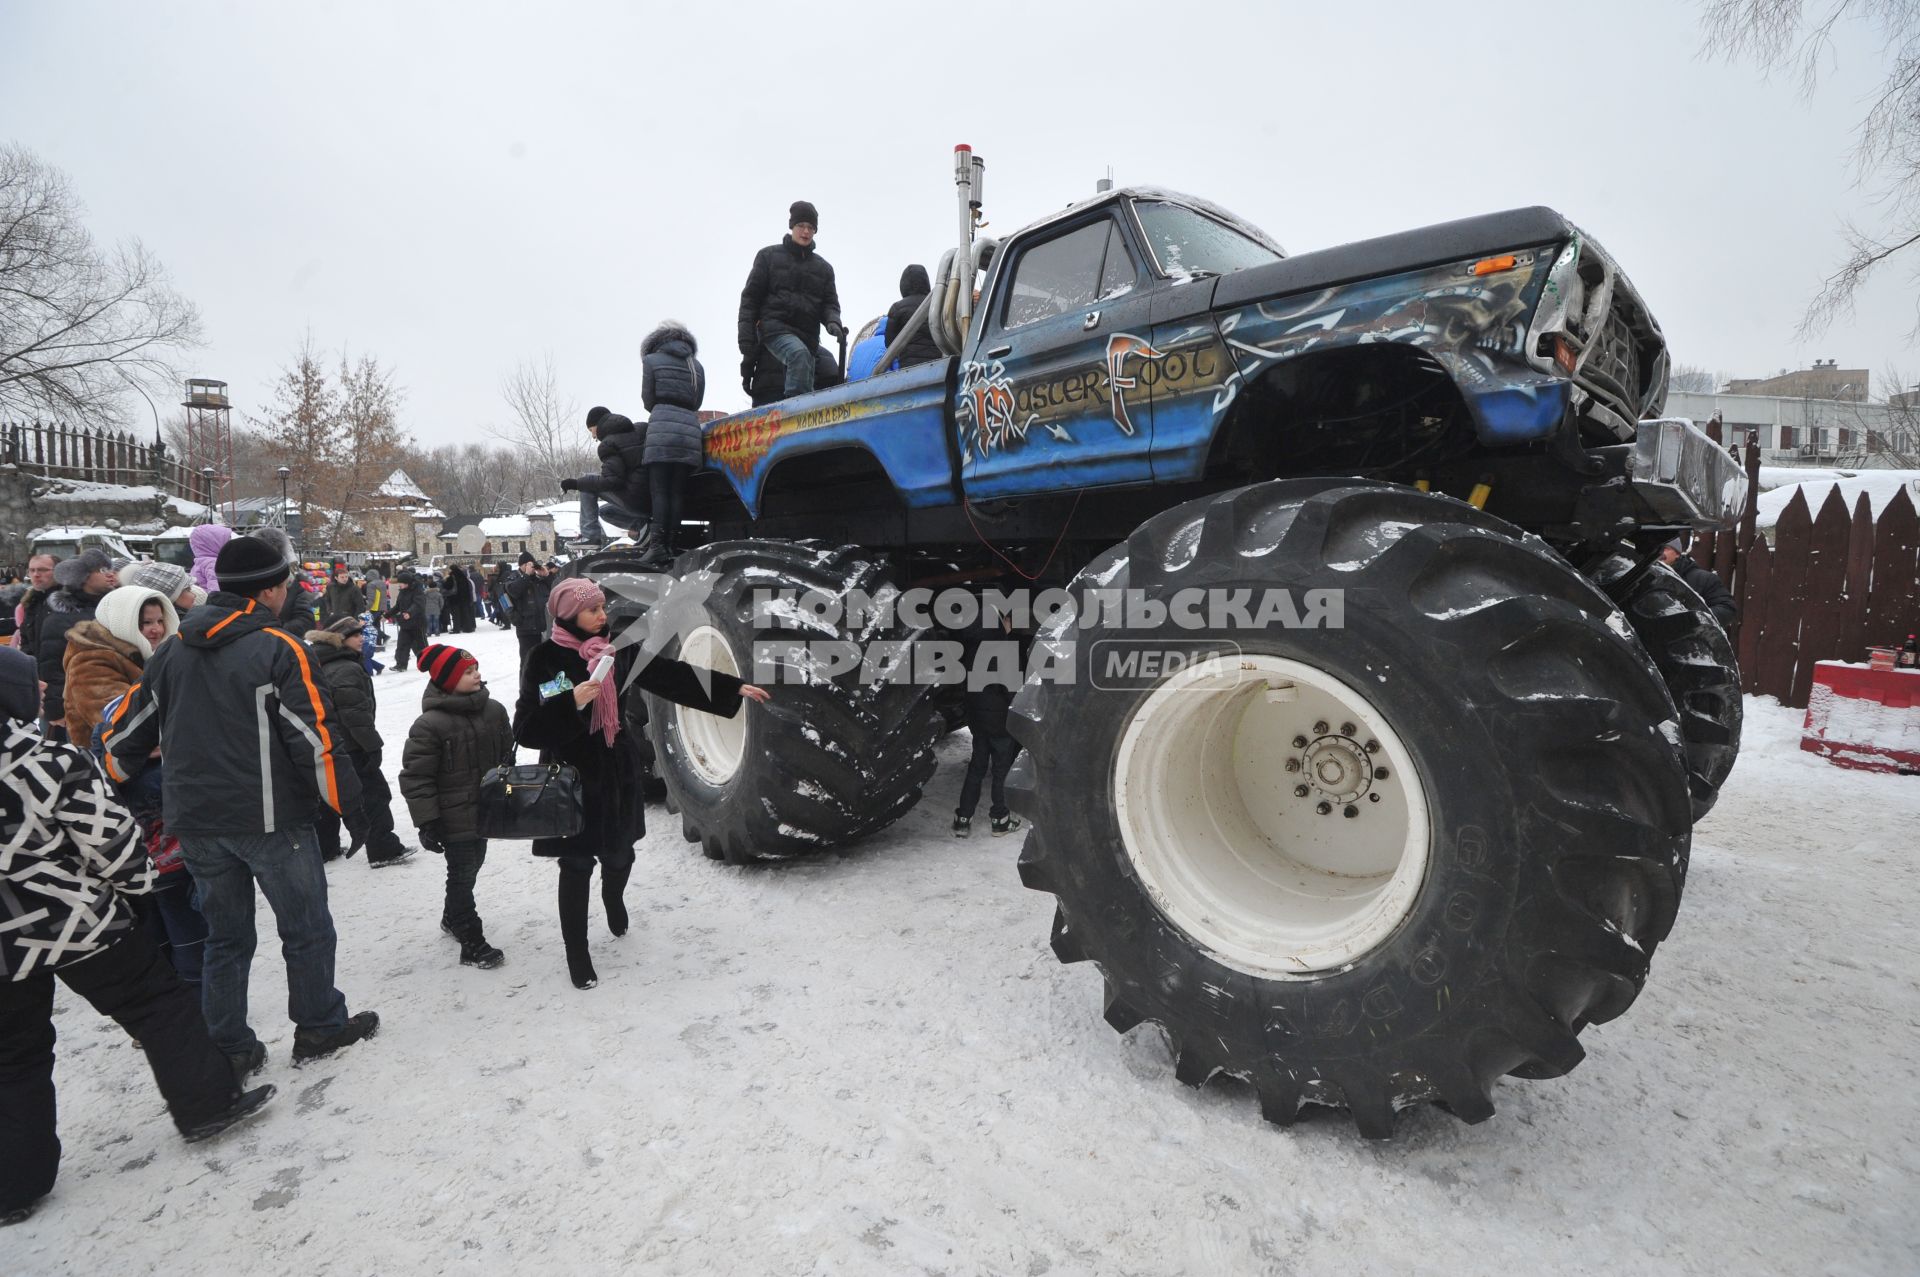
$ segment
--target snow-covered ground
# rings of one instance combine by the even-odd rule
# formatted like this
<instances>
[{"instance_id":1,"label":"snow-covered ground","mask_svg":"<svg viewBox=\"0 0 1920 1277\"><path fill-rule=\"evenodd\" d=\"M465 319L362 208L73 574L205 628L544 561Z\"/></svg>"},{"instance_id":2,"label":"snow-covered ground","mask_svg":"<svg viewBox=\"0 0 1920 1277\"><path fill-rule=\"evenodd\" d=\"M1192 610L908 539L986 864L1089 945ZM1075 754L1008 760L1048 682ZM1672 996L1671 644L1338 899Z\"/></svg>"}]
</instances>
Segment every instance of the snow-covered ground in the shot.
<instances>
[{"instance_id":1,"label":"snow-covered ground","mask_svg":"<svg viewBox=\"0 0 1920 1277\"><path fill-rule=\"evenodd\" d=\"M560 959L552 865L496 843L479 885L480 907L509 964L493 972L463 969L437 928L442 862L430 855L375 873L360 858L331 867L342 986L353 1006L382 1012L380 1036L309 1069L290 1068L283 972L264 907L252 1007L281 1094L261 1121L209 1147L181 1144L126 1036L61 990L59 1083L66 1161L56 1190L29 1223L0 1233L0 1273L851 1273L1634 1272L1899 1274L1920 1271L1920 949L1912 922L1920 886L1920 780L1842 771L1796 749L1799 713L1752 701L1742 762L1716 812L1699 828L1682 916L1635 1008L1583 1037L1589 1060L1564 1080L1503 1083L1493 1120L1472 1128L1431 1109L1403 1113L1396 1141L1369 1145L1342 1114L1272 1129L1238 1084L1181 1087L1151 1027L1120 1039L1100 1020L1096 970L1059 966L1046 946L1051 898L1019 887L1015 839L954 841L945 830L967 738L948 739L930 799L894 829L850 853L768 871L706 862L658 807L629 893L636 928L615 942L594 913L599 989L575 992ZM378 680L393 765L424 680L415 673ZM497 630L471 638L493 683L511 699L514 642Z\"/></svg>"}]
</instances>

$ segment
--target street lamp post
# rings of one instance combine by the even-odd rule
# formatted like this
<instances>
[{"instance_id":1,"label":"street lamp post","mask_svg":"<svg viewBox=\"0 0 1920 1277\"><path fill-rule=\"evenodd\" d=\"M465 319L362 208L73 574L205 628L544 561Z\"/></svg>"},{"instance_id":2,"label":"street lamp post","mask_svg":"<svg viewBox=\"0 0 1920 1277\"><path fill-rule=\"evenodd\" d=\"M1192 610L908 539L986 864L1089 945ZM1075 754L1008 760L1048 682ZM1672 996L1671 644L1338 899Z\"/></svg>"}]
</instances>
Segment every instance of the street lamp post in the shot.
<instances>
[{"instance_id":1,"label":"street lamp post","mask_svg":"<svg viewBox=\"0 0 1920 1277\"><path fill-rule=\"evenodd\" d=\"M199 470L204 482L204 489L206 500L206 513L203 521L209 523L213 522L214 507L213 492L216 469L210 465L205 465Z\"/></svg>"},{"instance_id":2,"label":"street lamp post","mask_svg":"<svg viewBox=\"0 0 1920 1277\"><path fill-rule=\"evenodd\" d=\"M291 473L290 467L283 465L275 470L282 487L282 504L279 511L280 526L284 532L288 527L288 483Z\"/></svg>"}]
</instances>

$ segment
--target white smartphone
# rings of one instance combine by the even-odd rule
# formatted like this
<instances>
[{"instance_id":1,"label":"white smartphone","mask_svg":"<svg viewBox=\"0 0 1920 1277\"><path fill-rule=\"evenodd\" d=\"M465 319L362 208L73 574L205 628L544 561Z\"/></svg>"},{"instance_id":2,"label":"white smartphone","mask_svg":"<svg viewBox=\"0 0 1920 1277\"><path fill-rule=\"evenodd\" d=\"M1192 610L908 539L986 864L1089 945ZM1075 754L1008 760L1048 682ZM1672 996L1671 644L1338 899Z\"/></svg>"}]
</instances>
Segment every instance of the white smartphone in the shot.
<instances>
[{"instance_id":1,"label":"white smartphone","mask_svg":"<svg viewBox=\"0 0 1920 1277\"><path fill-rule=\"evenodd\" d=\"M602 682L611 671L615 663L615 657L610 653L600 655L590 672L590 681L597 683Z\"/></svg>"}]
</instances>

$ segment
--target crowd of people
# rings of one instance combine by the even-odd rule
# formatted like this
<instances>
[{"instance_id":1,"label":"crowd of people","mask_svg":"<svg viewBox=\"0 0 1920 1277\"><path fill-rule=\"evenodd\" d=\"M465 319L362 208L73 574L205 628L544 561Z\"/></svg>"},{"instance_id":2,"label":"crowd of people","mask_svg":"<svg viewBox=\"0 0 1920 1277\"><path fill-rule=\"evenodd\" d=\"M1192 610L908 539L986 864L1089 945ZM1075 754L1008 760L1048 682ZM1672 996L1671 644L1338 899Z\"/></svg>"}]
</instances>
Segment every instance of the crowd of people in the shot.
<instances>
[{"instance_id":1,"label":"crowd of people","mask_svg":"<svg viewBox=\"0 0 1920 1277\"><path fill-rule=\"evenodd\" d=\"M276 1088L250 1083L269 1055L248 1017L257 892L272 911L286 973L294 1065L330 1056L377 1034L379 1013L353 1009L335 981L337 944L325 865L364 850L370 868L405 864L421 847L444 858L439 928L458 943L459 964L490 971L506 958L486 937L476 891L489 846L481 802L488 775L526 749L579 775L579 832L531 841L532 854L558 862L556 908L566 973L577 990L597 987L587 926L596 868L605 923L615 937L630 927L624 895L644 828L642 757L624 703L639 692L729 718L769 693L738 678L656 655L610 678L606 600L599 587L524 552L515 565L395 572L335 563L322 579L308 578L281 529L238 534L211 522L191 531L192 567L115 560L92 548L65 559L37 554L0 595L0 1226L25 1220L54 1185L62 1152L55 1121L53 983L63 983L136 1039L172 1119L186 1141L213 1138L263 1108ZM561 483L581 496L580 548L605 544L608 522L631 536L649 566L664 566L678 545L684 481L704 460L699 417L707 386L693 332L667 320L641 342L643 423L599 406L587 414L601 469ZM789 208L789 235L757 254L740 305L742 380L757 402L810 390L841 375L819 348L820 330L845 338L832 269L814 248L818 211L804 200ZM419 710L402 746L397 785L417 848L403 839L386 773L375 689L390 631L394 669L426 674ZM986 704L954 831L961 835L990 776L994 833L1013 828L1001 789L1013 754L1002 700ZM482 619L516 631L519 653L512 712L492 695L474 654L436 639L474 632ZM910 267L888 324L898 330L925 300L926 271ZM902 362L939 356L926 342L901 348Z\"/></svg>"},{"instance_id":2,"label":"crowd of people","mask_svg":"<svg viewBox=\"0 0 1920 1277\"><path fill-rule=\"evenodd\" d=\"M604 594L586 578L557 580L528 554L488 592L521 640L512 713L492 697L472 652L426 640L426 579L358 580L342 565L318 588L303 581L283 532L263 531L207 538L210 575L155 562L115 565L92 549L57 563L36 558L0 656L0 1225L26 1218L53 1186L61 1155L53 1100L53 981L61 981L136 1038L174 1122L186 1140L208 1139L262 1108L275 1089L249 1081L269 1060L248 1015L256 892L265 897L282 943L294 1065L329 1056L377 1033L378 1013L353 1009L334 981L338 938L328 903L326 831L344 828L371 865L399 864L416 853L398 834L367 659L379 642L375 613L396 627L400 663L415 654L427 684L402 750L398 789L418 846L445 858L439 927L458 943L460 964L493 970L506 956L487 940L475 895L488 844L479 816L484 776L526 748L580 773L581 831L532 843L532 853L558 861L557 908L565 967L575 988L597 986L587 935L591 877L598 866L605 920L616 937L628 929L624 892L644 828L639 751L624 706L639 690L728 717L768 693L722 673L655 656L629 680L593 676L610 644ZM470 633L476 614L450 574L452 630Z\"/></svg>"}]
</instances>

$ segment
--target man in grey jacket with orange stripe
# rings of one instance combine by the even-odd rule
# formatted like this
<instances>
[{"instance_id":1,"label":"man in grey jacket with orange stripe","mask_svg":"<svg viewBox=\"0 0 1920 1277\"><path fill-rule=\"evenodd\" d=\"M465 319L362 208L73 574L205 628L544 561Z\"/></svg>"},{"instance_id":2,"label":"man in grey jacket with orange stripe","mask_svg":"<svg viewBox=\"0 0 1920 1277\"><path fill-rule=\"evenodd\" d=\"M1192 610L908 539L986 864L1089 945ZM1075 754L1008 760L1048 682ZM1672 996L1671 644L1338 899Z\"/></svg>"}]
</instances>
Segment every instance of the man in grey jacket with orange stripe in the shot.
<instances>
[{"instance_id":1,"label":"man in grey jacket with orange stripe","mask_svg":"<svg viewBox=\"0 0 1920 1277\"><path fill-rule=\"evenodd\" d=\"M351 808L358 789L353 771L336 747L337 724L328 695L305 648L277 619L288 589L290 565L281 552L262 540L242 535L222 546L215 567L220 589L191 614L177 636L159 646L105 729L107 770L122 783L145 765L156 746L164 747L163 813L198 888L209 931L203 969L203 1009L209 1031L242 1078L265 1063L266 1049L247 1022L248 981L256 942L254 886L257 882L274 913L286 963L295 1064L327 1055L376 1032L379 1017L370 1011L349 1016L345 998L334 986L336 935L328 904L323 862L312 825L319 802L338 812Z\"/></svg>"}]
</instances>

